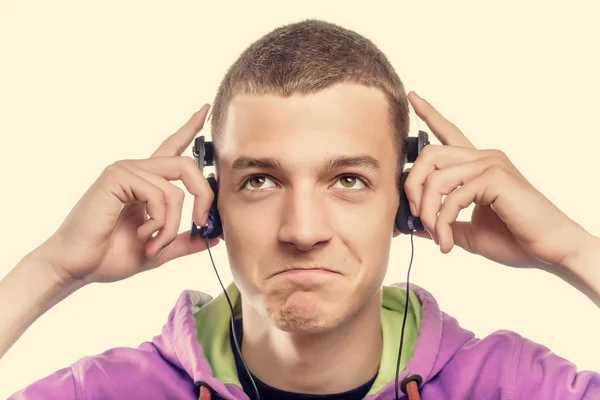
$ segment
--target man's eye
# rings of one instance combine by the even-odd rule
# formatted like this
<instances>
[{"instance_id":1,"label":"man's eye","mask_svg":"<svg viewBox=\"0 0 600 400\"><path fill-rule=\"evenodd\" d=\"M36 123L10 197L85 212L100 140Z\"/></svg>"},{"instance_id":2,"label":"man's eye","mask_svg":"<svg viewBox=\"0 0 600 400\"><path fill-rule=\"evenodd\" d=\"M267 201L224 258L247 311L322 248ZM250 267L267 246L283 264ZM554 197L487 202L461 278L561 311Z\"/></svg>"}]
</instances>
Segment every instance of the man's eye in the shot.
<instances>
[{"instance_id":1,"label":"man's eye","mask_svg":"<svg viewBox=\"0 0 600 400\"><path fill-rule=\"evenodd\" d=\"M246 181L246 186L245 184L244 189L252 190L257 189L264 189L269 187L262 186L266 183L264 182L270 180L264 176L260 175L257 175L252 177ZM274 185L274 183L272 187L276 186Z\"/></svg>"},{"instance_id":2,"label":"man's eye","mask_svg":"<svg viewBox=\"0 0 600 400\"><path fill-rule=\"evenodd\" d=\"M361 189L365 188L365 185L358 177L350 175L345 175L347 176L343 176L337 181L341 183L341 187L338 186L338 188L347 189Z\"/></svg>"},{"instance_id":3,"label":"man's eye","mask_svg":"<svg viewBox=\"0 0 600 400\"><path fill-rule=\"evenodd\" d=\"M257 175L248 179L245 184L244 189L251 190L260 189L264 189L277 186L269 179L263 175ZM356 189L356 190L365 188L365 184L357 177L352 175L342 176L338 181L341 185L336 188L347 189ZM271 182L272 186L264 185L267 181Z\"/></svg>"}]
</instances>

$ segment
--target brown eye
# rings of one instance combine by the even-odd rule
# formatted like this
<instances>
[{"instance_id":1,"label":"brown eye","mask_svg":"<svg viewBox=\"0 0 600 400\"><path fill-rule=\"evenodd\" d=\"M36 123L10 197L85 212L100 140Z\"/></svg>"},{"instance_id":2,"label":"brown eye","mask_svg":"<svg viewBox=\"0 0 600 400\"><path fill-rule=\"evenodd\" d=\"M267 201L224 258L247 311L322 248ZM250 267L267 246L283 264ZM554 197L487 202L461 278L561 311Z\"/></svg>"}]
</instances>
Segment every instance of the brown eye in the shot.
<instances>
[{"instance_id":1,"label":"brown eye","mask_svg":"<svg viewBox=\"0 0 600 400\"><path fill-rule=\"evenodd\" d=\"M356 182L356 178L351 176L345 176L347 177L343 177L341 180L342 185L346 187L352 187L355 182Z\"/></svg>"},{"instance_id":2,"label":"brown eye","mask_svg":"<svg viewBox=\"0 0 600 400\"><path fill-rule=\"evenodd\" d=\"M349 189L362 189L366 186L365 185L358 177L350 175L346 176L342 176L338 181L342 186L342 188Z\"/></svg>"},{"instance_id":3,"label":"brown eye","mask_svg":"<svg viewBox=\"0 0 600 400\"><path fill-rule=\"evenodd\" d=\"M251 190L258 189L262 189L269 188L269 186L264 186L266 181L270 180L264 176L261 176L257 175L248 179L245 184L244 189ZM275 187L274 183L272 187Z\"/></svg>"},{"instance_id":4,"label":"brown eye","mask_svg":"<svg viewBox=\"0 0 600 400\"><path fill-rule=\"evenodd\" d=\"M261 184L263 184L265 179L264 178L264 177L257 176L250 179L249 182L254 188L259 188Z\"/></svg>"}]
</instances>

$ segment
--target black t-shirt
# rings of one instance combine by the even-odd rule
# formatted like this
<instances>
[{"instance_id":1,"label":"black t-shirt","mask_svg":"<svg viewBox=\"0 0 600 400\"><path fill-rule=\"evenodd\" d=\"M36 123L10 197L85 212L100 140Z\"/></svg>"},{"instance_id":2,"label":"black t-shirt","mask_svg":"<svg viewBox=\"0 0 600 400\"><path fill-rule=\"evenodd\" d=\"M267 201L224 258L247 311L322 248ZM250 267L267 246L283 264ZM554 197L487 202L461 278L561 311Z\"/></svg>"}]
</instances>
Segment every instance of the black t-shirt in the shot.
<instances>
[{"instance_id":1,"label":"black t-shirt","mask_svg":"<svg viewBox=\"0 0 600 400\"><path fill-rule=\"evenodd\" d=\"M320 395L296 393L283 391L272 387L265 384L252 375L254 381L259 392L261 400L362 400L367 394L376 378L375 375L371 380L352 390L346 392L335 394ZM248 376L243 363L238 353L233 340L233 335L231 332L230 337L230 342L234 354L238 376L244 391L252 400L256 400L256 394L251 381ZM238 342L241 346L243 334L242 318L235 320L235 332L237 336Z\"/></svg>"}]
</instances>

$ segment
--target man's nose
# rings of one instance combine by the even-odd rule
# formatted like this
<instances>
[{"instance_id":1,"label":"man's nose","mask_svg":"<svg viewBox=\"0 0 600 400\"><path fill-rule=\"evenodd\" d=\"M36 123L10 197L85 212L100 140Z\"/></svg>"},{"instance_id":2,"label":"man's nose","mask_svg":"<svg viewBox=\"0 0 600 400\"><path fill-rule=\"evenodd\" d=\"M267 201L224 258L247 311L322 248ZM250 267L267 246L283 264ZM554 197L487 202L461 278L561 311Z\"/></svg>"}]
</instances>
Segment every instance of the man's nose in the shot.
<instances>
[{"instance_id":1,"label":"man's nose","mask_svg":"<svg viewBox=\"0 0 600 400\"><path fill-rule=\"evenodd\" d=\"M331 220L331 211L327 209L326 198L315 189L297 189L286 194L286 198L283 205L281 223L279 231L279 241L290 244L301 250L305 251L310 250L329 241L332 233L329 221Z\"/></svg>"}]
</instances>

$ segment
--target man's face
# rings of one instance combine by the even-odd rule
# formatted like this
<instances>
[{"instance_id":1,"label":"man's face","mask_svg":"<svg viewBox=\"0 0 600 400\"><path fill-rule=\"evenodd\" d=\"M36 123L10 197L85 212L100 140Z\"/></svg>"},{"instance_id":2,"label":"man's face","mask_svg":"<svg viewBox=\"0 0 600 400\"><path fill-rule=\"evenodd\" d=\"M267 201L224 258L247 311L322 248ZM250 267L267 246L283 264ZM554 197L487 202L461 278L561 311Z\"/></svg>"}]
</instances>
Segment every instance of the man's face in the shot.
<instances>
[{"instance_id":1,"label":"man's face","mask_svg":"<svg viewBox=\"0 0 600 400\"><path fill-rule=\"evenodd\" d=\"M293 332L318 332L333 328L346 321L378 293L386 272L398 200L395 178L397 160L387 100L380 90L357 85L341 84L312 95L291 97L239 95L232 100L228 109L220 155L219 174L220 178L219 205L232 274L246 302L282 330Z\"/></svg>"}]
</instances>

